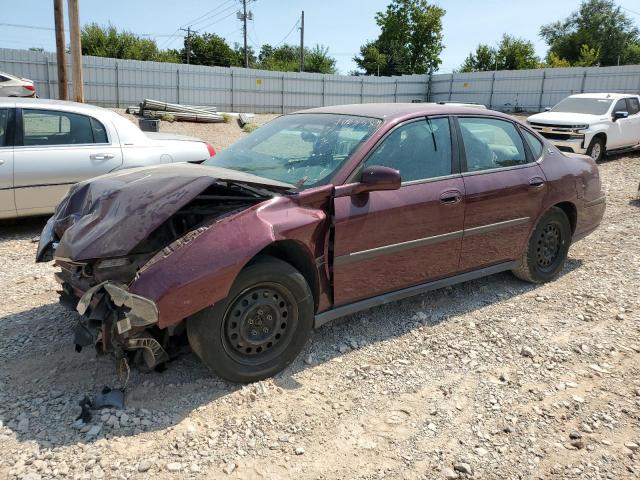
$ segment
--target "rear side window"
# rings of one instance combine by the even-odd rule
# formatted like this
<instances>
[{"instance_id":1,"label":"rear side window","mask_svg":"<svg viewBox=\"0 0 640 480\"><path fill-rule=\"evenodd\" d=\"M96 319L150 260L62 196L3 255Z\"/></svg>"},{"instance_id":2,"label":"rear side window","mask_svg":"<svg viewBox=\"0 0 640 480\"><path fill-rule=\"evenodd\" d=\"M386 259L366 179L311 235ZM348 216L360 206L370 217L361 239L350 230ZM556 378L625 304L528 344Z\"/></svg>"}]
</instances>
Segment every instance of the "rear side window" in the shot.
<instances>
[{"instance_id":1,"label":"rear side window","mask_svg":"<svg viewBox=\"0 0 640 480\"><path fill-rule=\"evenodd\" d=\"M436 118L410 122L393 130L366 160L365 166L381 165L399 170L403 182L415 181L444 176L451 174L451 136L448 118Z\"/></svg>"},{"instance_id":2,"label":"rear side window","mask_svg":"<svg viewBox=\"0 0 640 480\"><path fill-rule=\"evenodd\" d=\"M94 143L94 134L90 117L68 112L60 112L52 111L23 109L23 145L28 146L39 146L81 144L90 144Z\"/></svg>"},{"instance_id":3,"label":"rear side window","mask_svg":"<svg viewBox=\"0 0 640 480\"><path fill-rule=\"evenodd\" d=\"M527 143L532 152L535 159L538 159L542 154L543 148L543 144L540 140L527 130L521 129L522 133L523 133Z\"/></svg>"},{"instance_id":4,"label":"rear side window","mask_svg":"<svg viewBox=\"0 0 640 480\"><path fill-rule=\"evenodd\" d=\"M4 147L9 143L8 140L9 113L9 109L0 109L0 147Z\"/></svg>"},{"instance_id":5,"label":"rear side window","mask_svg":"<svg viewBox=\"0 0 640 480\"><path fill-rule=\"evenodd\" d=\"M90 118L92 129L93 129L94 143L108 143L108 139L105 127L97 120L91 116L91 120Z\"/></svg>"},{"instance_id":6,"label":"rear side window","mask_svg":"<svg viewBox=\"0 0 640 480\"><path fill-rule=\"evenodd\" d=\"M8 77L1 75L0 76L0 83L3 82L9 81L10 79Z\"/></svg>"},{"instance_id":7,"label":"rear side window","mask_svg":"<svg viewBox=\"0 0 640 480\"><path fill-rule=\"evenodd\" d=\"M638 99L638 98L633 97L631 98L626 98L629 115L634 115L640 112L640 103Z\"/></svg>"},{"instance_id":8,"label":"rear side window","mask_svg":"<svg viewBox=\"0 0 640 480\"><path fill-rule=\"evenodd\" d=\"M459 122L466 156L467 170L471 172L526 164L527 160L522 139L512 122L492 118L470 117L460 117Z\"/></svg>"}]
</instances>

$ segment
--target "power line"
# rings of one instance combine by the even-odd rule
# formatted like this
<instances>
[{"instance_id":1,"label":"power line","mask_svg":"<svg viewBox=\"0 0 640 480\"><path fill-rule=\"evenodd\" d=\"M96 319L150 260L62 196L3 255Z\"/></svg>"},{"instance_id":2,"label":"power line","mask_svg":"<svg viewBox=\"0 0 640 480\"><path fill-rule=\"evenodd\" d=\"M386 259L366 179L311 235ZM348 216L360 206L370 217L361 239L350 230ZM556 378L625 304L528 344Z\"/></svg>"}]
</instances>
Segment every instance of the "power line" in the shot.
<instances>
[{"instance_id":1,"label":"power line","mask_svg":"<svg viewBox=\"0 0 640 480\"><path fill-rule=\"evenodd\" d=\"M300 21L300 19L299 17L291 29L283 39L275 45L274 44L274 48L279 46L284 43L287 39L299 25Z\"/></svg>"},{"instance_id":2,"label":"power line","mask_svg":"<svg viewBox=\"0 0 640 480\"><path fill-rule=\"evenodd\" d=\"M632 10L628 8L621 6L620 7L620 8L636 15L640 15L640 12Z\"/></svg>"},{"instance_id":3,"label":"power line","mask_svg":"<svg viewBox=\"0 0 640 480\"><path fill-rule=\"evenodd\" d=\"M204 21L205 17L209 17L221 9L221 7L225 5L226 4L234 2L234 0L226 0L226 1L214 8L210 10L190 21L189 21L182 25L183 28L186 25L190 25L192 26L203 21Z\"/></svg>"},{"instance_id":4,"label":"power line","mask_svg":"<svg viewBox=\"0 0 640 480\"><path fill-rule=\"evenodd\" d=\"M204 26L199 27L200 30L202 30L206 29L215 24L219 23L224 20L230 17L231 16L236 14L235 10L234 12L233 10L232 12L225 16L215 21Z\"/></svg>"}]
</instances>

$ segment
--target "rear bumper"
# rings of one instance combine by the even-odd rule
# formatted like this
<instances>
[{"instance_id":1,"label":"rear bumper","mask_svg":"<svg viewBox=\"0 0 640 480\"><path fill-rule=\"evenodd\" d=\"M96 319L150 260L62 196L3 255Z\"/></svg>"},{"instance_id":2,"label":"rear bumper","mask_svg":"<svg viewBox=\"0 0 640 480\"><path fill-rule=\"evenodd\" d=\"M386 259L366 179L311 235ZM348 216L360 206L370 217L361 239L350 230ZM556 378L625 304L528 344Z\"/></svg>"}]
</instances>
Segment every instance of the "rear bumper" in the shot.
<instances>
[{"instance_id":1,"label":"rear bumper","mask_svg":"<svg viewBox=\"0 0 640 480\"><path fill-rule=\"evenodd\" d=\"M606 208L606 196L602 196L594 200L583 203L582 212L578 211L578 224L572 239L574 243L584 238L597 229L603 219Z\"/></svg>"}]
</instances>

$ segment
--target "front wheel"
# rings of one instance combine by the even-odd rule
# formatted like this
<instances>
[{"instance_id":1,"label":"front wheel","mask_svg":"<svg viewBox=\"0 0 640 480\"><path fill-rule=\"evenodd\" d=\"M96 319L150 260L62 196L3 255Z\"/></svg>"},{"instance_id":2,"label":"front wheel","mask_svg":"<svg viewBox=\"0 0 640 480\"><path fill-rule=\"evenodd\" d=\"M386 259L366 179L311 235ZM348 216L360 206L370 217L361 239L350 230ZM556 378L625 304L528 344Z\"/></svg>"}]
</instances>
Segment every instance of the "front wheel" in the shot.
<instances>
[{"instance_id":1,"label":"front wheel","mask_svg":"<svg viewBox=\"0 0 640 480\"><path fill-rule=\"evenodd\" d=\"M189 318L187 322L187 334L192 349L214 373L230 381L244 383L257 381L272 376L287 367L295 358L308 340L313 325L314 301L308 285L301 273L288 263L272 257L263 257L248 266L239 274L227 298Z\"/></svg>"},{"instance_id":2,"label":"front wheel","mask_svg":"<svg viewBox=\"0 0 640 480\"><path fill-rule=\"evenodd\" d=\"M567 257L572 235L569 219L562 209L554 207L543 215L532 233L526 250L523 255L519 266L512 272L519 278L534 283L542 283L550 281L556 278L564 266Z\"/></svg>"},{"instance_id":3,"label":"front wheel","mask_svg":"<svg viewBox=\"0 0 640 480\"><path fill-rule=\"evenodd\" d=\"M593 160L597 162L601 160L605 154L606 148L604 140L600 137L594 137L591 142L587 150L587 155L589 155Z\"/></svg>"}]
</instances>

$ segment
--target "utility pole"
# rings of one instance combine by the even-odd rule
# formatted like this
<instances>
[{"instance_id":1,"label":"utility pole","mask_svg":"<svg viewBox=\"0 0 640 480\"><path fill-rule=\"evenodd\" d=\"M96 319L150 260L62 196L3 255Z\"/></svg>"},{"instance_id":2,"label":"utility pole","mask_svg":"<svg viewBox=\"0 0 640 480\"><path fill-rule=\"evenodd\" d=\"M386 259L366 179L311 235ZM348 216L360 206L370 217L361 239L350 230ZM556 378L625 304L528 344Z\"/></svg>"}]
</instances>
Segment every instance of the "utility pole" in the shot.
<instances>
[{"instance_id":1,"label":"utility pole","mask_svg":"<svg viewBox=\"0 0 640 480\"><path fill-rule=\"evenodd\" d=\"M248 50L247 39L248 35L247 28L247 20L253 20L253 13L247 10L247 3L252 0L241 0L243 9L242 12L237 12L237 18L243 22L244 52L244 59L243 63L245 68L249 68L249 63Z\"/></svg>"},{"instance_id":2,"label":"utility pole","mask_svg":"<svg viewBox=\"0 0 640 480\"><path fill-rule=\"evenodd\" d=\"M65 52L64 16L63 0L54 0L54 17L55 21L57 65L58 81L58 98L61 100L67 100L67 74Z\"/></svg>"},{"instance_id":3,"label":"utility pole","mask_svg":"<svg viewBox=\"0 0 640 480\"><path fill-rule=\"evenodd\" d=\"M191 47L191 29L190 25L187 29L181 28L180 29L181 31L185 31L187 32L186 51L186 63L190 65Z\"/></svg>"},{"instance_id":4,"label":"utility pole","mask_svg":"<svg viewBox=\"0 0 640 480\"><path fill-rule=\"evenodd\" d=\"M302 11L301 16L300 37L300 72L304 72L304 11Z\"/></svg>"},{"instance_id":5,"label":"utility pole","mask_svg":"<svg viewBox=\"0 0 640 480\"><path fill-rule=\"evenodd\" d=\"M83 74L82 56L81 45L81 35L79 15L79 0L68 0L70 36L70 41L72 61L73 81L73 93L74 101L84 103Z\"/></svg>"},{"instance_id":6,"label":"utility pole","mask_svg":"<svg viewBox=\"0 0 640 480\"><path fill-rule=\"evenodd\" d=\"M242 0L243 2L243 25L244 47L244 67L247 68L249 67L248 62L247 39L247 0Z\"/></svg>"}]
</instances>

